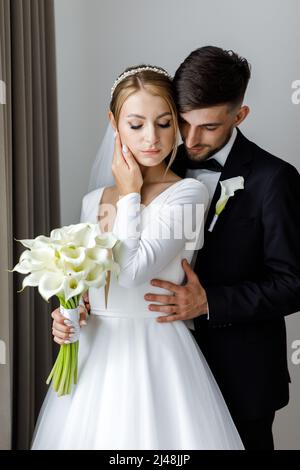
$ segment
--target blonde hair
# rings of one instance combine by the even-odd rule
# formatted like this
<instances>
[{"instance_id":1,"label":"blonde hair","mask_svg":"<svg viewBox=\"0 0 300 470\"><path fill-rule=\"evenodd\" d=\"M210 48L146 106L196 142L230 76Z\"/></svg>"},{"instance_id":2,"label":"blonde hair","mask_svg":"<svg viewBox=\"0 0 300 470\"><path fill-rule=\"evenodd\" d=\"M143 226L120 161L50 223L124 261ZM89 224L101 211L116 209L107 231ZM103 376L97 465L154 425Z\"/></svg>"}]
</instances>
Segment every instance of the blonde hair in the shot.
<instances>
[{"instance_id":1,"label":"blonde hair","mask_svg":"<svg viewBox=\"0 0 300 470\"><path fill-rule=\"evenodd\" d=\"M116 123L118 123L122 106L129 96L141 90L145 90L154 96L160 96L168 105L170 109L174 124L174 143L170 159L165 171L164 176L165 177L176 156L178 140L178 116L176 107L173 96L172 83L169 77L166 75L157 71L151 70L146 70L138 71L132 75L127 76L119 82L113 91L112 98L110 104L110 109L115 119ZM153 66L140 65L133 67L127 68L118 78L127 72L129 72L142 67L151 67ZM164 69L155 66L153 68L161 70L165 73Z\"/></svg>"}]
</instances>

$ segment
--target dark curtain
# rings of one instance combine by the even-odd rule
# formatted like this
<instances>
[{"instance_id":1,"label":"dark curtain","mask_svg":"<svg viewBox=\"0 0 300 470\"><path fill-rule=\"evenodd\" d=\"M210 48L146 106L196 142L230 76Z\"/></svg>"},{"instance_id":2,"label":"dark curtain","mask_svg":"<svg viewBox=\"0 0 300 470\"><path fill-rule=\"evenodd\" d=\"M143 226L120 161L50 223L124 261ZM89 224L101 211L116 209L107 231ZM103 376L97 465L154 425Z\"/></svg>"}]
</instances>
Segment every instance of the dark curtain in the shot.
<instances>
[{"instance_id":1,"label":"dark curtain","mask_svg":"<svg viewBox=\"0 0 300 470\"><path fill-rule=\"evenodd\" d=\"M6 40L10 50L6 60L10 94L11 161L12 201L12 227L11 240L33 238L41 234L48 235L51 230L60 225L59 196L59 177L56 78L54 12L53 0L1 0L9 26L5 32ZM47 389L45 381L51 369L56 352L51 335L51 311L55 306L51 303L46 303L39 295L36 288L26 288L24 292L18 293L24 276L16 274L14 278L13 291L13 336L11 345L13 353L13 396L12 449L29 449L36 418ZM16 264L21 253L25 249L20 243L13 241L13 264Z\"/></svg>"}]
</instances>

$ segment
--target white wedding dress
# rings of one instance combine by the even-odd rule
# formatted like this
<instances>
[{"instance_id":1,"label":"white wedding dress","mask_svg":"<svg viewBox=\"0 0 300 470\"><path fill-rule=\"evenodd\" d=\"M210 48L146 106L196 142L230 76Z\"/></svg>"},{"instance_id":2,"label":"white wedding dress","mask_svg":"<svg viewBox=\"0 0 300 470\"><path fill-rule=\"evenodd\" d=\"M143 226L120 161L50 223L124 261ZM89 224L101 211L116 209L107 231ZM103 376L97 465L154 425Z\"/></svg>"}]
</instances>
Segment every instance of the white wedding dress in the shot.
<instances>
[{"instance_id":1,"label":"white wedding dress","mask_svg":"<svg viewBox=\"0 0 300 470\"><path fill-rule=\"evenodd\" d=\"M104 301L104 288L89 290L91 309L88 325L81 330L79 353L79 371L78 382L70 396L58 397L53 390L49 389L40 413L33 438L32 449L98 449L121 450L127 449L180 450L207 449L243 449L242 443L214 378L188 326L193 326L184 320L160 324L155 318L164 314L150 311L144 297L146 292L171 293L150 285L150 279L157 278L181 284L185 277L180 261L186 257L190 262L194 251L188 250L183 236L177 239L155 239L150 233L155 228L170 229L172 234L177 225L182 224L179 213L184 204L203 204L207 207L208 195L205 186L195 179L187 178L173 184L161 193L146 207L141 207L139 193L131 193L118 201L116 218L113 231L123 242L119 250L114 251L114 256L121 266L119 283L111 276L107 310ZM104 189L100 188L86 195L83 201L81 221L96 223L99 203ZM139 225L139 231L134 234L133 226ZM171 209L172 216L168 218L167 210ZM200 225L204 223L201 216Z\"/></svg>"}]
</instances>

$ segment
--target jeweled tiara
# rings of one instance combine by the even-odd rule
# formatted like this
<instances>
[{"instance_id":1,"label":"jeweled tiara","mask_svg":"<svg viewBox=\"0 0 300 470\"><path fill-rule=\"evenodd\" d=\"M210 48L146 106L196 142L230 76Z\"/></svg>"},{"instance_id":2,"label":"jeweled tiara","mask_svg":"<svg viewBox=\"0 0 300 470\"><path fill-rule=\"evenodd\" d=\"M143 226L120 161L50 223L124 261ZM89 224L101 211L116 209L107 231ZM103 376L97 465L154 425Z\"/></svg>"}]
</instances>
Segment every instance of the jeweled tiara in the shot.
<instances>
[{"instance_id":1,"label":"jeweled tiara","mask_svg":"<svg viewBox=\"0 0 300 470\"><path fill-rule=\"evenodd\" d=\"M138 67L131 70L125 72L118 77L114 83L111 89L111 97L112 97L115 90L115 89L119 83L128 77L136 74L143 71L151 71L167 76L172 81L172 77L166 70L155 67L149 66L144 66L142 67Z\"/></svg>"}]
</instances>

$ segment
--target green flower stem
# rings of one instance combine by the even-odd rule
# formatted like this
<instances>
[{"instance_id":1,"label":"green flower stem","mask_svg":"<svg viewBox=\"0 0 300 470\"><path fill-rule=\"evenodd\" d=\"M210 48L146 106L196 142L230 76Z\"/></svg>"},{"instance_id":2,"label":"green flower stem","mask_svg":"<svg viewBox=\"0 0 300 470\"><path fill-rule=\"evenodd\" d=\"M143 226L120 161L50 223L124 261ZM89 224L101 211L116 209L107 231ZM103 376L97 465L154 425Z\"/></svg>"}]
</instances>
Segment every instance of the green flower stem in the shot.
<instances>
[{"instance_id":1,"label":"green flower stem","mask_svg":"<svg viewBox=\"0 0 300 470\"><path fill-rule=\"evenodd\" d=\"M52 381L52 386L59 396L71 394L72 386L77 383L78 365L78 358L79 340L78 342L67 344L62 344L60 347L59 353L52 369L46 381L47 385ZM64 297L58 296L61 306L67 309L74 309L78 306L81 295L79 295L65 301Z\"/></svg>"},{"instance_id":2,"label":"green flower stem","mask_svg":"<svg viewBox=\"0 0 300 470\"><path fill-rule=\"evenodd\" d=\"M53 385L56 391L57 390L58 390L59 385L63 367L64 348L62 347L61 347L59 355L57 359L57 367L55 368L53 380Z\"/></svg>"},{"instance_id":3,"label":"green flower stem","mask_svg":"<svg viewBox=\"0 0 300 470\"><path fill-rule=\"evenodd\" d=\"M77 384L78 368L78 361L75 361L74 374L74 384ZM75 352L75 356L78 357L79 342L76 342L75 345L76 347Z\"/></svg>"},{"instance_id":4,"label":"green flower stem","mask_svg":"<svg viewBox=\"0 0 300 470\"><path fill-rule=\"evenodd\" d=\"M75 350L74 343L71 343L70 346L72 346L68 349L70 349L70 360L71 366L68 372L68 379L66 385L66 393L69 394L70 394L71 389L73 381L73 374L75 359L75 353L74 355Z\"/></svg>"},{"instance_id":5,"label":"green flower stem","mask_svg":"<svg viewBox=\"0 0 300 470\"><path fill-rule=\"evenodd\" d=\"M62 395L66 394L66 383L68 375L68 367L71 367L70 360L70 353L69 355L70 350L70 346L71 344L67 345L64 345L64 354L63 358L64 358L62 375L61 378L58 390L58 396L62 396Z\"/></svg>"}]
</instances>

